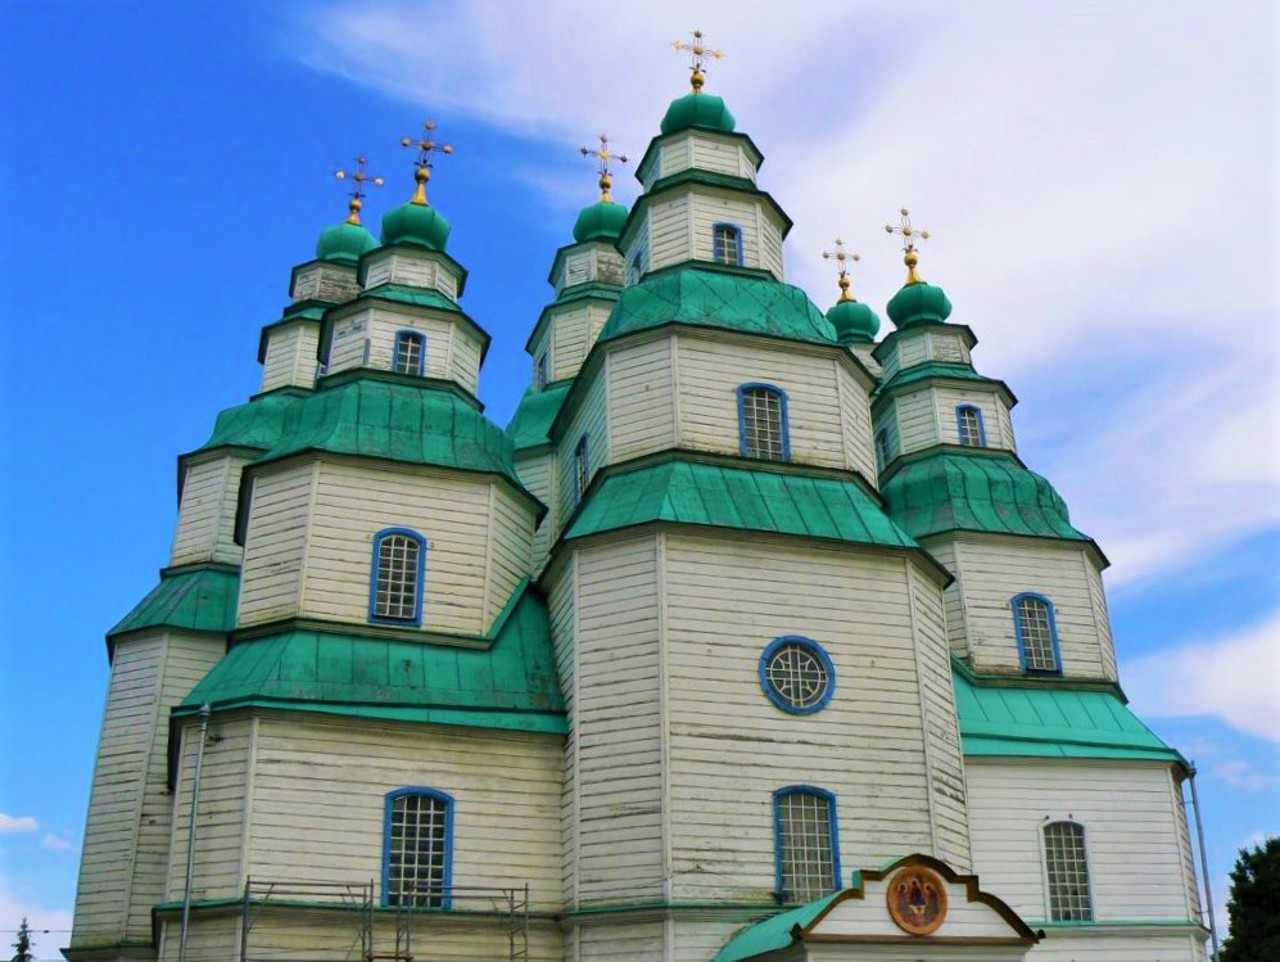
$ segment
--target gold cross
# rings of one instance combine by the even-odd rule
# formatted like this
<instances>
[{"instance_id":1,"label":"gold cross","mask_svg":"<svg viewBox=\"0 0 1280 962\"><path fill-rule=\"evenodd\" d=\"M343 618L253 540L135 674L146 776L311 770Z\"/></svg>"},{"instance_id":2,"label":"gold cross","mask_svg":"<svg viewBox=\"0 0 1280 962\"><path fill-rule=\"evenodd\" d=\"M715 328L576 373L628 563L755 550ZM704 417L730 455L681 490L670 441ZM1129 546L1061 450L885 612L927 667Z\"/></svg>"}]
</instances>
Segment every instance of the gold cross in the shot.
<instances>
[{"instance_id":1,"label":"gold cross","mask_svg":"<svg viewBox=\"0 0 1280 962\"><path fill-rule=\"evenodd\" d=\"M856 253L845 253L842 239L838 238L834 241L836 249L834 252L822 252L823 259L833 259L837 261L840 293L839 302L857 300L849 293L850 283L848 276L848 262L860 262L860 255Z\"/></svg>"},{"instance_id":2,"label":"gold cross","mask_svg":"<svg viewBox=\"0 0 1280 962\"><path fill-rule=\"evenodd\" d=\"M584 157L594 155L598 160L599 186L601 190L601 202L612 203L611 189L612 179L609 169L609 160L615 160L621 163L627 163L629 159L625 154L614 153L608 149L609 140L607 135L602 133L598 137L600 144L599 148L580 147L580 152Z\"/></svg>"},{"instance_id":3,"label":"gold cross","mask_svg":"<svg viewBox=\"0 0 1280 962\"><path fill-rule=\"evenodd\" d=\"M915 271L918 260L915 244L917 238L922 241L930 238L930 231L917 229L911 223L908 209L900 208L900 224L896 227L892 224L886 224L885 228L886 232L892 234L896 233L901 235L903 239L904 262L909 269L905 286L923 282L923 278Z\"/></svg>"},{"instance_id":4,"label":"gold cross","mask_svg":"<svg viewBox=\"0 0 1280 962\"><path fill-rule=\"evenodd\" d=\"M373 176L366 173L367 158L363 155L355 158L355 171L338 170L334 173L338 180L350 179L354 185L350 191L349 214L346 223L360 225L360 211L362 207L362 199L365 195L364 186L367 182L375 186L381 186L385 183L381 176Z\"/></svg>"},{"instance_id":5,"label":"gold cross","mask_svg":"<svg viewBox=\"0 0 1280 962\"><path fill-rule=\"evenodd\" d=\"M453 153L453 147L448 144L436 142L434 138L436 123L432 120L427 120L423 125L423 135L419 138L405 137L401 139L401 146L417 148L418 154L415 163L415 179L417 186L410 203L424 206L428 203L426 198L425 187L430 178L433 165L432 155L437 152L447 155Z\"/></svg>"},{"instance_id":6,"label":"gold cross","mask_svg":"<svg viewBox=\"0 0 1280 962\"><path fill-rule=\"evenodd\" d=\"M677 39L673 45L677 52L689 51L690 57L691 75L690 82L695 93L699 93L705 82L705 74L703 68L703 57L709 57L718 61L725 56L721 49L709 49L704 42L704 36L700 28L692 31L692 42L690 43Z\"/></svg>"}]
</instances>

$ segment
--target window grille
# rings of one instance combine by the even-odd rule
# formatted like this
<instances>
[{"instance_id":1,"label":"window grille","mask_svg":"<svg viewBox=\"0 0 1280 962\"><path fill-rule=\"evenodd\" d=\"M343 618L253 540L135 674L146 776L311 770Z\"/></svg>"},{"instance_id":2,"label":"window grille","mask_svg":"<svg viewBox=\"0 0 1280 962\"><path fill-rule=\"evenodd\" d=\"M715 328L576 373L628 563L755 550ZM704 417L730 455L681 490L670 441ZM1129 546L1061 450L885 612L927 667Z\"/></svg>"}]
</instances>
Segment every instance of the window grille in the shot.
<instances>
[{"instance_id":1,"label":"window grille","mask_svg":"<svg viewBox=\"0 0 1280 962\"><path fill-rule=\"evenodd\" d=\"M425 339L421 334L409 332L401 332L396 336L393 366L394 372L421 376L423 372Z\"/></svg>"},{"instance_id":2,"label":"window grille","mask_svg":"<svg viewBox=\"0 0 1280 962\"><path fill-rule=\"evenodd\" d=\"M718 224L713 226L713 260L719 263L742 265L742 254L741 231L736 225Z\"/></svg>"},{"instance_id":3,"label":"window grille","mask_svg":"<svg viewBox=\"0 0 1280 962\"><path fill-rule=\"evenodd\" d=\"M789 457L785 404L783 393L775 388L763 386L740 387L741 452L744 456L773 461L786 461Z\"/></svg>"},{"instance_id":4,"label":"window grille","mask_svg":"<svg viewBox=\"0 0 1280 962\"><path fill-rule=\"evenodd\" d=\"M816 711L830 698L832 679L828 660L818 646L806 640L796 639L780 639L781 643L766 651L763 671L766 690L780 707L802 713Z\"/></svg>"},{"instance_id":5,"label":"window grille","mask_svg":"<svg viewBox=\"0 0 1280 962\"><path fill-rule=\"evenodd\" d=\"M956 415L959 439L959 443L964 446L985 447L985 433L981 409L971 405L963 405L956 408Z\"/></svg>"},{"instance_id":6,"label":"window grille","mask_svg":"<svg viewBox=\"0 0 1280 962\"><path fill-rule=\"evenodd\" d=\"M375 542L375 581L371 609L373 618L396 621L417 622L420 616L420 602L423 542L417 537L407 533L390 533L380 535Z\"/></svg>"},{"instance_id":7,"label":"window grille","mask_svg":"<svg viewBox=\"0 0 1280 962\"><path fill-rule=\"evenodd\" d=\"M1051 921L1093 921L1093 915L1083 826L1074 822L1055 822L1044 826L1045 858Z\"/></svg>"},{"instance_id":8,"label":"window grille","mask_svg":"<svg viewBox=\"0 0 1280 962\"><path fill-rule=\"evenodd\" d=\"M589 482L588 435L583 435L575 448L573 469L574 497L575 504L581 501Z\"/></svg>"},{"instance_id":9,"label":"window grille","mask_svg":"<svg viewBox=\"0 0 1280 962\"><path fill-rule=\"evenodd\" d=\"M837 855L833 828L834 812L834 798L825 793L806 789L782 790L775 795L775 811L779 898L785 904L807 903L828 895L838 886Z\"/></svg>"},{"instance_id":10,"label":"window grille","mask_svg":"<svg viewBox=\"0 0 1280 962\"><path fill-rule=\"evenodd\" d=\"M1054 672L1060 670L1055 644L1053 619L1050 604L1044 599L1036 596L1025 595L1015 598L1015 617L1024 670Z\"/></svg>"},{"instance_id":11,"label":"window grille","mask_svg":"<svg viewBox=\"0 0 1280 962\"><path fill-rule=\"evenodd\" d=\"M388 814L384 899L387 905L438 908L449 908L449 866L451 841L450 800L441 794L422 792L405 792L391 796Z\"/></svg>"}]
</instances>

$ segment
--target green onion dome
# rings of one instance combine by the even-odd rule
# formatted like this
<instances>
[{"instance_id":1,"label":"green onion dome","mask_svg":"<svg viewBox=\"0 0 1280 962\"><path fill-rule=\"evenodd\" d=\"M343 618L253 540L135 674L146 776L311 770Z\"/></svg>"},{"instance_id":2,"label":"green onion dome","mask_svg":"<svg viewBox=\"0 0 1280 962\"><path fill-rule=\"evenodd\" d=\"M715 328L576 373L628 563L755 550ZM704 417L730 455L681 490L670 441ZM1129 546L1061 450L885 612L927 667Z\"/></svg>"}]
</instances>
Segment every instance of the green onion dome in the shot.
<instances>
[{"instance_id":1,"label":"green onion dome","mask_svg":"<svg viewBox=\"0 0 1280 962\"><path fill-rule=\"evenodd\" d=\"M387 211L382 220L381 243L385 246L403 244L423 247L429 250L444 252L451 228L447 220L434 208L426 204L413 201Z\"/></svg>"},{"instance_id":2,"label":"green onion dome","mask_svg":"<svg viewBox=\"0 0 1280 962\"><path fill-rule=\"evenodd\" d=\"M374 237L361 225L348 220L325 228L316 244L316 258L328 262L352 265L357 263L361 255L375 248L377 243Z\"/></svg>"},{"instance_id":3,"label":"green onion dome","mask_svg":"<svg viewBox=\"0 0 1280 962\"><path fill-rule=\"evenodd\" d=\"M827 311L826 317L835 329L838 341L843 344L854 342L871 342L879 330L880 320L873 310L867 305L853 299L839 301Z\"/></svg>"},{"instance_id":4,"label":"green onion dome","mask_svg":"<svg viewBox=\"0 0 1280 962\"><path fill-rule=\"evenodd\" d=\"M594 240L602 240L615 241L620 237L629 213L627 206L607 200L601 200L583 209L576 220L573 230L574 240L579 243Z\"/></svg>"},{"instance_id":5,"label":"green onion dome","mask_svg":"<svg viewBox=\"0 0 1280 962\"><path fill-rule=\"evenodd\" d=\"M944 323L951 312L952 306L943 289L925 282L916 271L918 257L914 249L908 249L904 261L908 268L907 280L903 287L888 303L887 312L898 329L917 323Z\"/></svg>"},{"instance_id":6,"label":"green onion dome","mask_svg":"<svg viewBox=\"0 0 1280 962\"><path fill-rule=\"evenodd\" d=\"M668 134L691 128L700 128L729 133L735 129L735 119L720 97L695 91L673 101L670 105L661 123L661 134Z\"/></svg>"}]
</instances>

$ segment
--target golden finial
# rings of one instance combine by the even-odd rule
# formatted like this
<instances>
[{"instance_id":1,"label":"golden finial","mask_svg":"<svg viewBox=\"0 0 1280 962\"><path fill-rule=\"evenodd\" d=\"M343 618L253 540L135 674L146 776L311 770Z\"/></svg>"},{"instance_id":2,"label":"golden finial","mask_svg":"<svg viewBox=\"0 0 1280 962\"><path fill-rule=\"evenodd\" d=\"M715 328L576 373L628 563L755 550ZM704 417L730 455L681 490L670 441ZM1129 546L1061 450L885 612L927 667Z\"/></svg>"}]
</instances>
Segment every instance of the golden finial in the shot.
<instances>
[{"instance_id":1,"label":"golden finial","mask_svg":"<svg viewBox=\"0 0 1280 962\"><path fill-rule=\"evenodd\" d=\"M374 186L381 186L385 183L381 176L372 176L366 173L367 157L358 155L355 159L355 167L354 171L337 170L335 175L338 180L350 179L354 184L349 196L349 215L345 222L349 224L360 225L360 212L362 208L362 200L365 195L363 187L365 183L370 183Z\"/></svg>"},{"instance_id":2,"label":"golden finial","mask_svg":"<svg viewBox=\"0 0 1280 962\"><path fill-rule=\"evenodd\" d=\"M908 274L904 286L922 283L923 279L916 270L918 259L915 246L915 239L926 240L930 238L930 231L917 229L911 224L908 209L900 208L900 225L886 224L885 229L888 234L899 233L903 238L904 262L908 268Z\"/></svg>"},{"instance_id":3,"label":"golden finial","mask_svg":"<svg viewBox=\"0 0 1280 962\"><path fill-rule=\"evenodd\" d=\"M612 185L612 179L609 169L609 160L615 160L621 163L626 163L630 159L624 154L614 153L608 149L609 140L607 135L602 133L598 138L601 145L597 148L580 147L580 153L584 156L594 155L598 160L598 168L599 178L598 185L601 191L600 202L609 203L613 202L610 190Z\"/></svg>"},{"instance_id":4,"label":"golden finial","mask_svg":"<svg viewBox=\"0 0 1280 962\"><path fill-rule=\"evenodd\" d=\"M426 185L430 178L433 165L432 155L437 152L447 155L453 153L453 147L448 144L437 143L434 138L436 123L432 120L427 120L423 126L424 134L419 138L405 137L400 140L403 147L412 147L418 149L418 156L415 161L415 173L416 189L410 203L424 206L428 205L425 191Z\"/></svg>"},{"instance_id":5,"label":"golden finial","mask_svg":"<svg viewBox=\"0 0 1280 962\"><path fill-rule=\"evenodd\" d=\"M855 297L849 293L850 283L848 276L848 262L860 262L860 255L856 253L845 253L842 239L838 238L834 241L836 249L834 252L822 252L823 259L835 259L839 268L838 283L840 290L839 302L856 301Z\"/></svg>"},{"instance_id":6,"label":"golden finial","mask_svg":"<svg viewBox=\"0 0 1280 962\"><path fill-rule=\"evenodd\" d=\"M719 49L709 49L704 42L704 35L700 29L695 29L692 33L692 43L677 39L673 45L677 52L689 52L690 56L691 76L690 80L693 93L700 93L705 81L705 73L703 69L703 57L709 57L718 61L724 57L723 51Z\"/></svg>"}]
</instances>

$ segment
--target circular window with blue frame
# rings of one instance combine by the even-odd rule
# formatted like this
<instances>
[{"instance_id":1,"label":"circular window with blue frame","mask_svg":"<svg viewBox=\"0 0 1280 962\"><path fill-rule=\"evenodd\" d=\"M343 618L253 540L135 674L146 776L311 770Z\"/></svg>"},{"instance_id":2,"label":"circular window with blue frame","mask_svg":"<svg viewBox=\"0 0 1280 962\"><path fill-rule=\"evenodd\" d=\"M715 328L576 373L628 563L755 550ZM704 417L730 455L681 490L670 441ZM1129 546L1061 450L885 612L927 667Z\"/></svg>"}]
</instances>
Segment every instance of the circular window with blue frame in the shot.
<instances>
[{"instance_id":1,"label":"circular window with blue frame","mask_svg":"<svg viewBox=\"0 0 1280 962\"><path fill-rule=\"evenodd\" d=\"M793 714L811 714L820 710L830 701L835 689L835 676L833 664L824 649L814 640L800 636L782 636L771 642L762 653L759 664L760 683L767 697L780 709Z\"/></svg>"}]
</instances>

